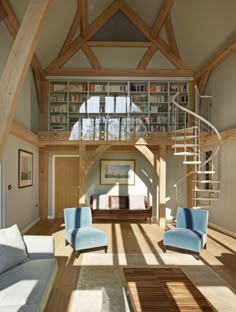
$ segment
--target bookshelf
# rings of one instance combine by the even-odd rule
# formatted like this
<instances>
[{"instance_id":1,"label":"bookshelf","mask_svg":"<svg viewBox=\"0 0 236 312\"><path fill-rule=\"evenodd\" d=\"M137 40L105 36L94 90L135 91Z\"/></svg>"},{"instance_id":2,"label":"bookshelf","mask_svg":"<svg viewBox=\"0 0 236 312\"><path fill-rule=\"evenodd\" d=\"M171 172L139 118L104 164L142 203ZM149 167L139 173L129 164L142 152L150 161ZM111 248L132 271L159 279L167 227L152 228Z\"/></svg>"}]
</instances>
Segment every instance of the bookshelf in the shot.
<instances>
[{"instance_id":1,"label":"bookshelf","mask_svg":"<svg viewBox=\"0 0 236 312\"><path fill-rule=\"evenodd\" d=\"M113 134L118 140L120 135L128 138L127 132L137 131L138 132L166 132L171 131L172 116L171 99L178 91L179 93L177 100L179 104L189 109L189 98L188 81L149 81L145 80L141 81L102 81L56 80L50 81L49 110L49 130L54 130L71 131L76 122L81 129L88 129L85 131L93 133L93 139L109 139L107 131L109 127L114 130ZM178 124L178 128L183 127L184 123L183 116L179 116ZM119 127L119 135L114 132Z\"/></svg>"}]
</instances>

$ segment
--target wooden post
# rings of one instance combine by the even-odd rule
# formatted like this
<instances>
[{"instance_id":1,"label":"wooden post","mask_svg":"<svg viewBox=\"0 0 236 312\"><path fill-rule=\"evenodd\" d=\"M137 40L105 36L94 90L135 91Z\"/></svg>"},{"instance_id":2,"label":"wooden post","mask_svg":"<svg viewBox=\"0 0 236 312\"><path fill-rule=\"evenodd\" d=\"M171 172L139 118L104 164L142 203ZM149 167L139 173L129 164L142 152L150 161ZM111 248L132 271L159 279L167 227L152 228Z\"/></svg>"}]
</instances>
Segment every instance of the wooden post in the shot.
<instances>
[{"instance_id":1,"label":"wooden post","mask_svg":"<svg viewBox=\"0 0 236 312\"><path fill-rule=\"evenodd\" d=\"M166 219L166 145L160 145L160 157L159 161L160 165L159 186L159 216L158 223L160 227L165 227Z\"/></svg>"},{"instance_id":2,"label":"wooden post","mask_svg":"<svg viewBox=\"0 0 236 312\"><path fill-rule=\"evenodd\" d=\"M80 141L79 146L79 155L80 153L79 162L80 162L79 165L79 205L80 207L85 205L85 201L86 183L86 176L85 171L86 173L85 162L85 152L86 154L85 143L82 141Z\"/></svg>"},{"instance_id":3,"label":"wooden post","mask_svg":"<svg viewBox=\"0 0 236 312\"><path fill-rule=\"evenodd\" d=\"M8 133L10 130L16 107L30 63L44 23L46 19L46 15L52 0L31 0L24 17L9 55L8 59L0 80L0 158L1 160Z\"/></svg>"},{"instance_id":4,"label":"wooden post","mask_svg":"<svg viewBox=\"0 0 236 312\"><path fill-rule=\"evenodd\" d=\"M44 149L40 149L39 152L39 214L41 219L47 219L48 213L48 171L49 155L48 151Z\"/></svg>"}]
</instances>

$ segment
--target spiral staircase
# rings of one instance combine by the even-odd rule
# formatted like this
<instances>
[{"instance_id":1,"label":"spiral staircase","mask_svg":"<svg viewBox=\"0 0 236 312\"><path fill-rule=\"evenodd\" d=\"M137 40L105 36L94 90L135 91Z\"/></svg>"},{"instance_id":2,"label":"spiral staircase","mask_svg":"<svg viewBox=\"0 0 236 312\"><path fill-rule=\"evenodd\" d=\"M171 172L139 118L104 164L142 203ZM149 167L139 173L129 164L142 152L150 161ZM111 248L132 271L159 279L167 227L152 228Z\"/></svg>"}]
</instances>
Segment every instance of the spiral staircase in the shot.
<instances>
[{"instance_id":1,"label":"spiral staircase","mask_svg":"<svg viewBox=\"0 0 236 312\"><path fill-rule=\"evenodd\" d=\"M209 117L209 109L211 97L207 96L200 96L197 87L195 87L195 101L196 113L189 110L179 105L177 101L179 94L175 95L172 100L172 134L174 155L183 157L183 164L188 166L187 173L175 184L176 190L176 203L178 207L190 207L198 209L207 209L212 206L212 202L218 200L220 195L221 177L220 169L221 155L221 138L219 133L215 127L205 117ZM182 121L181 126L178 120Z\"/></svg>"}]
</instances>

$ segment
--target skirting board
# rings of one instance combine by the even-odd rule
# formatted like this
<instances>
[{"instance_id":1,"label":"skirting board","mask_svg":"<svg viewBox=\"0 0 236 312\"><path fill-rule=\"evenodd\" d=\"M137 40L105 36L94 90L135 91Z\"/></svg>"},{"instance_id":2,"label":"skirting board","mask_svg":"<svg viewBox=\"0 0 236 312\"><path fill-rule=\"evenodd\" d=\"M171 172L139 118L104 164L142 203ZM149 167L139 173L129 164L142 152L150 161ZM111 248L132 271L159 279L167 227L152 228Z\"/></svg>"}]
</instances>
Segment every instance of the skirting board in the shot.
<instances>
[{"instance_id":1,"label":"skirting board","mask_svg":"<svg viewBox=\"0 0 236 312\"><path fill-rule=\"evenodd\" d=\"M209 223L209 225L210 227L219 231L232 237L236 238L236 233L233 232L224 228L219 226L212 223Z\"/></svg>"},{"instance_id":2,"label":"skirting board","mask_svg":"<svg viewBox=\"0 0 236 312\"><path fill-rule=\"evenodd\" d=\"M36 219L30 224L22 230L22 232L23 234L28 231L32 226L33 228L33 224L34 226L39 220L40 222L40 218L39 217Z\"/></svg>"}]
</instances>

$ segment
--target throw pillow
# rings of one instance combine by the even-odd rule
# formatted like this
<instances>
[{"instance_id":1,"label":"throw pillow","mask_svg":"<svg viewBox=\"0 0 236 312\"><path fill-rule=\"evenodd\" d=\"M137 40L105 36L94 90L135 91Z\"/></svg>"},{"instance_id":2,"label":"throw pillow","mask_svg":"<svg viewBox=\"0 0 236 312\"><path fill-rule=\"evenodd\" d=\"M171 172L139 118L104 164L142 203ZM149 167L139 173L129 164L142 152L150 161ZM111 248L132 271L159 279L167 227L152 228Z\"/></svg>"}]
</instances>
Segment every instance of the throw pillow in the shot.
<instances>
[{"instance_id":1,"label":"throw pillow","mask_svg":"<svg viewBox=\"0 0 236 312\"><path fill-rule=\"evenodd\" d=\"M145 196L143 195L136 194L134 195L129 195L129 208L130 210L134 209L132 210L147 209L145 208L145 204L144 200Z\"/></svg>"},{"instance_id":2,"label":"throw pillow","mask_svg":"<svg viewBox=\"0 0 236 312\"><path fill-rule=\"evenodd\" d=\"M25 262L29 260L28 255L26 249L26 247L21 234L17 226L18 225L14 225L10 227L5 229L1 229L0 232L0 274L12 268L21 263Z\"/></svg>"},{"instance_id":3,"label":"throw pillow","mask_svg":"<svg viewBox=\"0 0 236 312\"><path fill-rule=\"evenodd\" d=\"M108 195L104 194L100 194L102 195L93 195L93 209L109 209L108 204Z\"/></svg>"}]
</instances>

